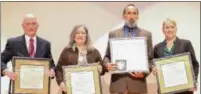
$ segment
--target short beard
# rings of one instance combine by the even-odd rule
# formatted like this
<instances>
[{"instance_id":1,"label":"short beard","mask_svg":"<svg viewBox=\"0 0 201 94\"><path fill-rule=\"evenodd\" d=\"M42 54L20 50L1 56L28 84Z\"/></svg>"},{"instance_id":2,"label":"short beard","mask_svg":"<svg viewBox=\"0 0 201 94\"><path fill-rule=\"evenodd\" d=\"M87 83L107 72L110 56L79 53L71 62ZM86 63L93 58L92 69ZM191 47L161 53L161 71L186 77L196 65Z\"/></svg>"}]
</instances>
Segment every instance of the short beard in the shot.
<instances>
[{"instance_id":1,"label":"short beard","mask_svg":"<svg viewBox=\"0 0 201 94\"><path fill-rule=\"evenodd\" d=\"M137 22L133 20L130 20L125 22L128 27L131 28L136 28L137 26Z\"/></svg>"}]
</instances>

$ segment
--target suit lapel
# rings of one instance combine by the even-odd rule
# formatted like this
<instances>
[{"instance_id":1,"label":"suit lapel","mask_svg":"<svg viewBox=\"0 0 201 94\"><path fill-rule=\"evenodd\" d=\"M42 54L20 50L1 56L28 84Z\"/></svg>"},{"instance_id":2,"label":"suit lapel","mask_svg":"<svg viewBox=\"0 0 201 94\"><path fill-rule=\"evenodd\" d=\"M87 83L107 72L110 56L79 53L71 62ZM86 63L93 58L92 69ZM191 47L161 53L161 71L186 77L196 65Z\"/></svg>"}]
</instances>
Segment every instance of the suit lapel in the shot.
<instances>
[{"instance_id":1,"label":"suit lapel","mask_svg":"<svg viewBox=\"0 0 201 94\"><path fill-rule=\"evenodd\" d=\"M175 54L179 53L180 49L180 40L177 36L175 46L173 50L173 54L175 55Z\"/></svg>"},{"instance_id":2,"label":"suit lapel","mask_svg":"<svg viewBox=\"0 0 201 94\"><path fill-rule=\"evenodd\" d=\"M177 54L178 52L179 54L180 48L180 40L177 36L175 46L173 50L173 55ZM157 51L159 52L157 52L160 57L164 57L165 56L164 53L164 45L165 47L164 42L162 42L160 46Z\"/></svg>"},{"instance_id":3,"label":"suit lapel","mask_svg":"<svg viewBox=\"0 0 201 94\"><path fill-rule=\"evenodd\" d=\"M124 32L123 28L120 28L120 29L117 34L116 36L120 38L123 38L124 36Z\"/></svg>"},{"instance_id":4,"label":"suit lapel","mask_svg":"<svg viewBox=\"0 0 201 94\"><path fill-rule=\"evenodd\" d=\"M163 43L162 41L161 46L159 46L158 50L158 54L160 57L164 57L165 56L164 53L164 45L165 47L164 42Z\"/></svg>"},{"instance_id":5,"label":"suit lapel","mask_svg":"<svg viewBox=\"0 0 201 94\"><path fill-rule=\"evenodd\" d=\"M72 60L73 65L77 65L79 61L78 59L79 57L79 52L77 47L76 47L74 52L72 48L71 50L72 50L71 56L72 56L71 60Z\"/></svg>"},{"instance_id":6,"label":"suit lapel","mask_svg":"<svg viewBox=\"0 0 201 94\"><path fill-rule=\"evenodd\" d=\"M136 37L138 37L142 36L140 30L140 28L137 28L135 32L136 32Z\"/></svg>"},{"instance_id":7,"label":"suit lapel","mask_svg":"<svg viewBox=\"0 0 201 94\"><path fill-rule=\"evenodd\" d=\"M37 40L36 43L36 48L35 57L40 57L41 52L42 50L41 51L43 44L39 38L37 36L36 39Z\"/></svg>"},{"instance_id":8,"label":"suit lapel","mask_svg":"<svg viewBox=\"0 0 201 94\"><path fill-rule=\"evenodd\" d=\"M89 49L87 52L86 58L88 63L90 62L92 58L90 58L90 53L91 53Z\"/></svg>"},{"instance_id":9,"label":"suit lapel","mask_svg":"<svg viewBox=\"0 0 201 94\"><path fill-rule=\"evenodd\" d=\"M22 52L23 55L27 57L29 57L28 49L26 44L25 35L22 35L20 41L19 40L20 45L18 46L22 46L20 48Z\"/></svg>"}]
</instances>

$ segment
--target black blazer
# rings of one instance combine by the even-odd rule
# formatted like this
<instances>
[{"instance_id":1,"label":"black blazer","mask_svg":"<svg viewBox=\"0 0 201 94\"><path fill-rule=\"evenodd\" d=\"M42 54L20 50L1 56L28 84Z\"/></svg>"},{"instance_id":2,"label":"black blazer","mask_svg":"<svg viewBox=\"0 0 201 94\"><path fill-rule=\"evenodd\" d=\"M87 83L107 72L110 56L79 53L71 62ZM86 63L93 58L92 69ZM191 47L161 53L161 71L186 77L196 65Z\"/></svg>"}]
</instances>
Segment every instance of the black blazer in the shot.
<instances>
[{"instance_id":1,"label":"black blazer","mask_svg":"<svg viewBox=\"0 0 201 94\"><path fill-rule=\"evenodd\" d=\"M26 46L25 35L21 35L23 36L20 36L8 39L6 44L5 49L1 54L1 76L4 76L2 72L7 68L7 63L11 60L13 56L28 57L29 57L29 54ZM46 58L51 59L50 68L51 68L55 69L55 65L53 60L52 57L51 50L51 46L50 42L37 36L36 39L37 40L36 47L37 45L36 49L36 53L34 57L37 58Z\"/></svg>"},{"instance_id":2,"label":"black blazer","mask_svg":"<svg viewBox=\"0 0 201 94\"><path fill-rule=\"evenodd\" d=\"M192 64L195 76L196 82L197 80L197 79L199 71L199 64L196 58L195 54L194 49L190 41L189 40L181 39L180 40L177 36L175 43L175 48L173 50L173 55L174 55L186 52L190 52L191 57L192 61ZM159 58L164 57L164 42L160 42L160 43L154 46L154 58Z\"/></svg>"}]
</instances>

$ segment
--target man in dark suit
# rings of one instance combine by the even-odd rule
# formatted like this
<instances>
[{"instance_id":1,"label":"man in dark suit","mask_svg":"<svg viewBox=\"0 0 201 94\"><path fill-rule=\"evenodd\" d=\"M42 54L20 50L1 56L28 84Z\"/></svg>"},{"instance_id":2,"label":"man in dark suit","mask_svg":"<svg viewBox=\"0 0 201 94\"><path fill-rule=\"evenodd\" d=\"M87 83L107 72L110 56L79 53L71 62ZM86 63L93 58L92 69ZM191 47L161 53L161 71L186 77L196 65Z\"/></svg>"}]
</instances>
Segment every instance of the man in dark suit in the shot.
<instances>
[{"instance_id":1,"label":"man in dark suit","mask_svg":"<svg viewBox=\"0 0 201 94\"><path fill-rule=\"evenodd\" d=\"M47 58L51 59L50 67L51 68L47 70L47 74L51 77L54 77L55 73L54 71L55 67L54 60L53 62L51 51L51 47L50 42L49 42L46 40L37 36L36 35L37 30L39 25L38 26L38 22L35 16L31 14L26 14L23 21L22 25L24 32L25 33L21 36L16 37L8 39L6 45L5 49L1 54L1 76L7 75L10 79L15 80L16 80L16 75L15 73L8 70L7 67L7 63L15 56L25 57L40 58Z\"/></svg>"},{"instance_id":2,"label":"man in dark suit","mask_svg":"<svg viewBox=\"0 0 201 94\"><path fill-rule=\"evenodd\" d=\"M190 52L192 63L193 68L195 76L196 82L197 82L198 75L199 71L199 64L196 58L195 54L194 49L190 41L185 39L181 39L176 36L177 28L176 22L174 20L168 19L163 22L163 32L165 36L165 40L164 41L159 43L154 46L154 58L162 58L162 57L174 55L187 52ZM195 88L193 88L188 91L181 92L179 93L174 93L177 94L193 94L193 91L197 90L196 86ZM156 71L157 71L155 67L153 69L153 74L156 75Z\"/></svg>"},{"instance_id":3,"label":"man in dark suit","mask_svg":"<svg viewBox=\"0 0 201 94\"><path fill-rule=\"evenodd\" d=\"M152 62L153 53L152 40L152 36L150 32L138 27L137 24L138 17L139 15L138 8L136 8L136 6L132 4L130 4L126 6L123 11L123 18L125 22L125 24L123 27L110 32L109 35L109 39L112 38L132 37L146 37L147 39L147 48L149 63L151 66ZM147 87L146 78L149 74L150 73L134 72L132 73L114 74L112 74L111 79L110 91L111 93L126 94L140 94L147 93ZM108 71L112 70L116 65L112 64L111 63L110 49L109 42L108 43L108 44L105 57L104 58L105 65ZM130 50L132 50L131 48ZM133 58L135 58L134 56Z\"/></svg>"}]
</instances>

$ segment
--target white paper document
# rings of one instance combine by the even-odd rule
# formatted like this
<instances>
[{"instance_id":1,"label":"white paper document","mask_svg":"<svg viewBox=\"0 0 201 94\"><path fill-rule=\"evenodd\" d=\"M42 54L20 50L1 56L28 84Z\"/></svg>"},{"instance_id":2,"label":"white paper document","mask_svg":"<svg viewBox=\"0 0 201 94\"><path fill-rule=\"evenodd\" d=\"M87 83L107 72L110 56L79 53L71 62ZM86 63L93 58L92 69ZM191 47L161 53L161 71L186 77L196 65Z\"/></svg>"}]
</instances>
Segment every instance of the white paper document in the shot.
<instances>
[{"instance_id":1,"label":"white paper document","mask_svg":"<svg viewBox=\"0 0 201 94\"><path fill-rule=\"evenodd\" d=\"M111 57L112 63L116 63L119 60L125 60L126 62L126 71L124 72L130 72L137 71L148 72L149 70L148 60L147 49L146 39L142 37L138 38L128 39L112 40L110 41Z\"/></svg>"},{"instance_id":2,"label":"white paper document","mask_svg":"<svg viewBox=\"0 0 201 94\"><path fill-rule=\"evenodd\" d=\"M45 70L44 66L40 66L26 65L21 65L20 70L20 88L27 89L43 89L43 83Z\"/></svg>"},{"instance_id":3,"label":"white paper document","mask_svg":"<svg viewBox=\"0 0 201 94\"><path fill-rule=\"evenodd\" d=\"M71 73L71 82L72 90L72 94L95 94L95 88L93 72L91 71L88 71L84 72L77 72Z\"/></svg>"},{"instance_id":4,"label":"white paper document","mask_svg":"<svg viewBox=\"0 0 201 94\"><path fill-rule=\"evenodd\" d=\"M181 62L176 62L168 64L165 64L161 66L162 70L162 74L164 79L165 86L166 88L169 87L175 86L183 84L187 84L188 82L187 78L186 71L184 63L184 61L179 61Z\"/></svg>"}]
</instances>

